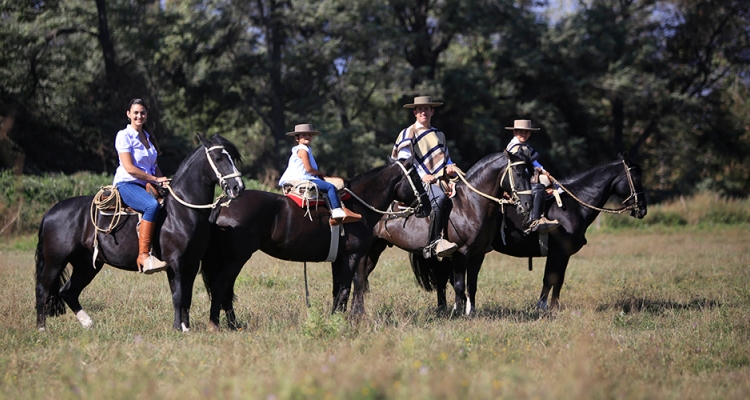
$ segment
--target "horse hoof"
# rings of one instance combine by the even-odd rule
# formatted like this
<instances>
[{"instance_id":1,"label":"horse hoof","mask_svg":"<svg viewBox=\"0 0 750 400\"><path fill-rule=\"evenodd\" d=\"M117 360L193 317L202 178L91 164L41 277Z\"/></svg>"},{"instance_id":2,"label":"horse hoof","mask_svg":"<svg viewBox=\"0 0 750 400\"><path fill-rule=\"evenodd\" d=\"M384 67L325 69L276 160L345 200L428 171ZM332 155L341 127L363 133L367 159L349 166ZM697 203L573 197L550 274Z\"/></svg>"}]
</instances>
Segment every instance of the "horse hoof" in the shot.
<instances>
[{"instance_id":1,"label":"horse hoof","mask_svg":"<svg viewBox=\"0 0 750 400\"><path fill-rule=\"evenodd\" d=\"M93 321L87 313L83 310L79 310L79 311L75 313L75 315L78 320L81 324L83 328L88 329L93 325Z\"/></svg>"},{"instance_id":2,"label":"horse hoof","mask_svg":"<svg viewBox=\"0 0 750 400\"><path fill-rule=\"evenodd\" d=\"M190 330L190 329L185 323L181 323L181 331L185 333L185 332L189 332Z\"/></svg>"},{"instance_id":3,"label":"horse hoof","mask_svg":"<svg viewBox=\"0 0 750 400\"><path fill-rule=\"evenodd\" d=\"M537 308L541 310L546 311L549 309L547 302L545 301L540 300L537 304Z\"/></svg>"},{"instance_id":4,"label":"horse hoof","mask_svg":"<svg viewBox=\"0 0 750 400\"><path fill-rule=\"evenodd\" d=\"M44 327L39 327L38 329L38 333L39 332L41 333L46 332L46 328Z\"/></svg>"}]
</instances>

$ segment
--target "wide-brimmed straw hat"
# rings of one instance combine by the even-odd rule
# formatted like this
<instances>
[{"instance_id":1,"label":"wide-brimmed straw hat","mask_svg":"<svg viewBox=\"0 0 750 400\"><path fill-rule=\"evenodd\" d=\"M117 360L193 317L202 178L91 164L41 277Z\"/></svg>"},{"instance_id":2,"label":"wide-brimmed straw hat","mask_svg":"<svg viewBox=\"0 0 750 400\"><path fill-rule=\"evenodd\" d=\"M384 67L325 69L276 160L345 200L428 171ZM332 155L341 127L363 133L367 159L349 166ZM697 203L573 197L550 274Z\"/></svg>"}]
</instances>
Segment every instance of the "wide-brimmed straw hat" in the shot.
<instances>
[{"instance_id":1,"label":"wide-brimmed straw hat","mask_svg":"<svg viewBox=\"0 0 750 400\"><path fill-rule=\"evenodd\" d=\"M540 130L540 128L532 128L532 125L530 120L514 120L514 126L512 127L507 127L504 129L509 130Z\"/></svg>"},{"instance_id":2,"label":"wide-brimmed straw hat","mask_svg":"<svg viewBox=\"0 0 750 400\"><path fill-rule=\"evenodd\" d=\"M310 133L314 136L321 134L322 133L314 129L312 124L297 124L299 125L295 125L295 128L293 132L287 132L286 135L289 136L295 136L302 133Z\"/></svg>"},{"instance_id":3,"label":"wide-brimmed straw hat","mask_svg":"<svg viewBox=\"0 0 750 400\"><path fill-rule=\"evenodd\" d=\"M431 96L419 96L414 98L414 102L411 104L407 104L402 107L407 108L415 108L419 106L425 106L436 107L444 104L441 102L434 102L431 100Z\"/></svg>"}]
</instances>

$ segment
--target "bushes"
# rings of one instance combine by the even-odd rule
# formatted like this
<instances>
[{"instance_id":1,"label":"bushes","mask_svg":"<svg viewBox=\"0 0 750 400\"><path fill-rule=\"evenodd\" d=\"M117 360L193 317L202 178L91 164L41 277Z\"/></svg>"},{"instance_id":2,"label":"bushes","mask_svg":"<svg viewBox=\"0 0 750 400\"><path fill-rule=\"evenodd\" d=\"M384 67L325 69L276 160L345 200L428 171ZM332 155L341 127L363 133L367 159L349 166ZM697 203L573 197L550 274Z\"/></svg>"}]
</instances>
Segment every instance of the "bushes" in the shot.
<instances>
[{"instance_id":1,"label":"bushes","mask_svg":"<svg viewBox=\"0 0 750 400\"><path fill-rule=\"evenodd\" d=\"M17 177L10 170L0 171L0 235L5 236L12 234L28 234L36 232L43 215L55 204L64 199L77 196L94 196L99 190L101 186L112 185L113 175L81 172L70 175L59 174L29 175ZM257 181L244 179L247 189L265 190L264 186ZM217 195L221 192L217 185Z\"/></svg>"},{"instance_id":2,"label":"bushes","mask_svg":"<svg viewBox=\"0 0 750 400\"><path fill-rule=\"evenodd\" d=\"M710 194L699 194L687 199L683 197L661 204L649 205L647 215L642 221L622 215L600 214L601 227L614 229L656 226L671 227L727 225L750 224L750 200L742 200L725 199Z\"/></svg>"},{"instance_id":3,"label":"bushes","mask_svg":"<svg viewBox=\"0 0 750 400\"><path fill-rule=\"evenodd\" d=\"M2 217L0 217L0 229L5 228L4 236L10 233L21 234L35 232L44 213L56 203L70 197L85 195L96 195L101 185L110 185L113 179L111 175L88 173L78 173L70 175L56 174L47 174L40 176L27 175L19 177L14 176L10 170L0 172L0 210Z\"/></svg>"}]
</instances>

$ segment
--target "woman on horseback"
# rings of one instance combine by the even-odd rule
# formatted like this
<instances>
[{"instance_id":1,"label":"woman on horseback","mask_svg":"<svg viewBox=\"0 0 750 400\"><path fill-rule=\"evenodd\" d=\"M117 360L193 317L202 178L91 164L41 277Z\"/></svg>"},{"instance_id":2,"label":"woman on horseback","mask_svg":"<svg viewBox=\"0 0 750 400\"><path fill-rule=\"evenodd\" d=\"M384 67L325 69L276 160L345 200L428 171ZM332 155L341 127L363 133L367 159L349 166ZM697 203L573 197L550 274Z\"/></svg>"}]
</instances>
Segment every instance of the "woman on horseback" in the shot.
<instances>
[{"instance_id":1,"label":"woman on horseback","mask_svg":"<svg viewBox=\"0 0 750 400\"><path fill-rule=\"evenodd\" d=\"M115 145L119 158L119 164L114 177L113 184L118 190L124 203L144 215L139 225L139 254L137 260L138 267L141 273L151 274L165 270L168 266L164 262L151 255L151 243L160 204L146 189L146 184L150 182L161 185L169 180L161 172L157 163L158 150L154 144L154 140L144 128L147 120L147 107L142 99L131 99L126 114L130 123L126 128L118 132L115 141Z\"/></svg>"}]
</instances>

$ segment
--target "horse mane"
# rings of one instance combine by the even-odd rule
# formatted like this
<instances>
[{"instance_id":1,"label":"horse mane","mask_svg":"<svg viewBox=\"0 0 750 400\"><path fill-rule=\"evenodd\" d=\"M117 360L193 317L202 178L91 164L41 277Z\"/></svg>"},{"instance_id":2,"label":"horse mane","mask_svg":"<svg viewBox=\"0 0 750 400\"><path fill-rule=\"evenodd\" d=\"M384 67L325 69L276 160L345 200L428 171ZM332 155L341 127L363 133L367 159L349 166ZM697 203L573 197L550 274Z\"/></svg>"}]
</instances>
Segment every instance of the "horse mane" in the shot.
<instances>
[{"instance_id":1,"label":"horse mane","mask_svg":"<svg viewBox=\"0 0 750 400\"><path fill-rule=\"evenodd\" d=\"M559 182L566 186L574 187L591 176L600 174L607 169L612 167L613 164L618 164L622 161L618 160L613 161L609 161L599 164L587 169L578 172L573 175L559 180Z\"/></svg>"},{"instance_id":2,"label":"horse mane","mask_svg":"<svg viewBox=\"0 0 750 400\"><path fill-rule=\"evenodd\" d=\"M352 178L348 180L348 183L351 184L364 180L369 180L372 176L376 176L382 173L383 170L392 164L384 164L386 165L379 166L356 175Z\"/></svg>"},{"instance_id":3,"label":"horse mane","mask_svg":"<svg viewBox=\"0 0 750 400\"><path fill-rule=\"evenodd\" d=\"M475 175L480 177L490 169L487 167L497 162L500 158L504 159L507 164L508 159L505 152L499 152L490 154L484 157L478 161L467 171L465 175L466 179L470 181L475 179Z\"/></svg>"},{"instance_id":4,"label":"horse mane","mask_svg":"<svg viewBox=\"0 0 750 400\"><path fill-rule=\"evenodd\" d=\"M225 138L218 134L216 134L210 140L212 143L216 142L220 145L224 147L231 157L235 164L241 164L243 160L241 155L236 145Z\"/></svg>"}]
</instances>

